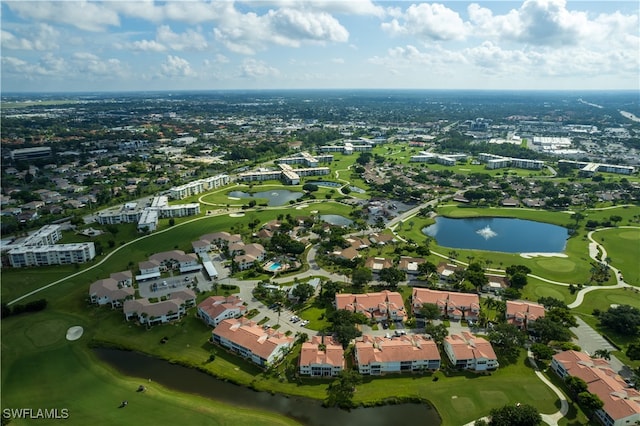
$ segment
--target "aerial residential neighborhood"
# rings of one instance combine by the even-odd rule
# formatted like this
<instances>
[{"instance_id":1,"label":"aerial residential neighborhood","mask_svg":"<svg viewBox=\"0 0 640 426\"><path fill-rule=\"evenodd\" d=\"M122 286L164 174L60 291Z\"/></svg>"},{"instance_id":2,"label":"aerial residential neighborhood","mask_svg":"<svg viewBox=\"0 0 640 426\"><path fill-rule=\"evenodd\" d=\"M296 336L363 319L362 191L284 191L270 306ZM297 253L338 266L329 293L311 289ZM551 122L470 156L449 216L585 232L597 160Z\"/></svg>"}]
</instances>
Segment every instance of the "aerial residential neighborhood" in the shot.
<instances>
[{"instance_id":1,"label":"aerial residential neighborhood","mask_svg":"<svg viewBox=\"0 0 640 426\"><path fill-rule=\"evenodd\" d=\"M562 92L535 97L526 108L509 94L489 94L496 107L480 119L475 99L462 100L450 94L422 94L372 101L366 93L354 97L340 119L300 119L299 111L323 115L325 99L312 94L262 95L254 106L241 92L225 100L198 100L220 111L204 120L187 93L170 114L157 112L142 93L122 98L130 113L124 114L107 98L85 105L80 98L62 107L29 104L3 109L2 177L3 360L34 380L21 365L20 351L61 366L70 363L115 368L134 365L129 352L149 357L142 364L168 363L199 371L215 384L228 383L284 399L302 398L340 424L358 424L357 412L375 406L411 410L439 425L480 424L509 412L533 414L533 423L627 425L640 420L638 392L640 317L640 229L639 124L611 107L593 108ZM129 412L164 386L163 375L149 377L124 406ZM75 134L55 138L21 127L36 118L46 127L65 123ZM395 102L403 106L407 120L389 120L384 111ZM443 119L439 108L460 103L464 108ZM314 420L295 414L295 422L321 425L321 416ZM624 93L615 98L619 108L634 100ZM83 369L80 374L100 378L100 370ZM89 132L77 123L104 123ZM11 373L3 387L18 389ZM433 97L431 108L421 104L426 95ZM398 414L386 414L381 419L386 425ZM172 105L169 99L158 98L157 105ZM242 398L226 391L234 404ZM338 106L345 101L339 96L330 100Z\"/></svg>"}]
</instances>

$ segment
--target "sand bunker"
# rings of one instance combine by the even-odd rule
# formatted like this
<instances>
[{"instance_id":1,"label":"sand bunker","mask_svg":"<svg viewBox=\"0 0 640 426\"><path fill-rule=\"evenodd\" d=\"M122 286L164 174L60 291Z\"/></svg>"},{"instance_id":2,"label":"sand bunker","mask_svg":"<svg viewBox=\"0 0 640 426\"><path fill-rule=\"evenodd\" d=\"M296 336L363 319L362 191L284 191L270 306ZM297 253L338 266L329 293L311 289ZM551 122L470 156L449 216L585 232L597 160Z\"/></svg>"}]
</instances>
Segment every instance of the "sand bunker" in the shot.
<instances>
[{"instance_id":1,"label":"sand bunker","mask_svg":"<svg viewBox=\"0 0 640 426\"><path fill-rule=\"evenodd\" d=\"M531 253L521 253L520 256L524 258L529 259L536 257L557 257L566 258L569 256L563 253L537 253L533 252Z\"/></svg>"},{"instance_id":2,"label":"sand bunker","mask_svg":"<svg viewBox=\"0 0 640 426\"><path fill-rule=\"evenodd\" d=\"M307 204L304 204L297 206L296 209L299 210L309 207Z\"/></svg>"},{"instance_id":3,"label":"sand bunker","mask_svg":"<svg viewBox=\"0 0 640 426\"><path fill-rule=\"evenodd\" d=\"M66 335L66 339L69 341L73 341L77 340L82 336L83 332L83 327L79 326L71 326L67 331Z\"/></svg>"},{"instance_id":4,"label":"sand bunker","mask_svg":"<svg viewBox=\"0 0 640 426\"><path fill-rule=\"evenodd\" d=\"M244 217L245 215L245 213L232 213L228 215L231 217Z\"/></svg>"}]
</instances>

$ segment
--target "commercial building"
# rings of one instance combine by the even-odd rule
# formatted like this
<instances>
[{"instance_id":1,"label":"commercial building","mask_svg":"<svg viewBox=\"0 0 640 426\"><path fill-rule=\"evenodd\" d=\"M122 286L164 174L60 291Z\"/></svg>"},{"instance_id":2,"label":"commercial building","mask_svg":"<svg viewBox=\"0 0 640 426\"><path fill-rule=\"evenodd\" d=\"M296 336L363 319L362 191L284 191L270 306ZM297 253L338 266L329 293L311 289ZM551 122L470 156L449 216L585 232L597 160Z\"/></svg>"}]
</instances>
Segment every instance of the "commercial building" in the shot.
<instances>
[{"instance_id":1,"label":"commercial building","mask_svg":"<svg viewBox=\"0 0 640 426\"><path fill-rule=\"evenodd\" d=\"M24 148L12 150L10 154L12 161L26 161L43 159L47 159L52 157L52 151L51 147L32 147L30 148Z\"/></svg>"}]
</instances>

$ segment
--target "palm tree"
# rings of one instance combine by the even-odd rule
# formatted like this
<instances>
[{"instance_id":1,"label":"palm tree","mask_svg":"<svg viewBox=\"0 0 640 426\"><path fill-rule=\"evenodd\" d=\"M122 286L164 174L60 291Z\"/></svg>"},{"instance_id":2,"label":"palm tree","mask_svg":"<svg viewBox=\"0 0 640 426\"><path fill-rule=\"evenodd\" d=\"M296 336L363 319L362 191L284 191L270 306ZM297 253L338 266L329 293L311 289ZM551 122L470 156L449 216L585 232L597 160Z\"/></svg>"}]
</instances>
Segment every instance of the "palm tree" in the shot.
<instances>
[{"instance_id":1,"label":"palm tree","mask_svg":"<svg viewBox=\"0 0 640 426\"><path fill-rule=\"evenodd\" d=\"M593 355L594 357L599 358L605 359L609 361L611 358L611 353L609 350L605 349L598 349L600 350L596 350Z\"/></svg>"}]
</instances>

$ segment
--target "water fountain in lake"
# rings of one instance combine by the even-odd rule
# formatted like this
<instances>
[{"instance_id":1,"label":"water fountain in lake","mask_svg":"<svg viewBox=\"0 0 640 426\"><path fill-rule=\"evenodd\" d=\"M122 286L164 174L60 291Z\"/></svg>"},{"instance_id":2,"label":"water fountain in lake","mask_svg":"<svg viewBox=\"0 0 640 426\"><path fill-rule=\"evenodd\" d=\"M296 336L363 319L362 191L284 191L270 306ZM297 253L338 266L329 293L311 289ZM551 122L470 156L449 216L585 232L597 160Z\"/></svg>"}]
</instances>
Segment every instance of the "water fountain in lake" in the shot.
<instances>
[{"instance_id":1,"label":"water fountain in lake","mask_svg":"<svg viewBox=\"0 0 640 426\"><path fill-rule=\"evenodd\" d=\"M497 232L493 231L488 225L483 228L475 232L480 235L487 240L496 236L497 236Z\"/></svg>"}]
</instances>

